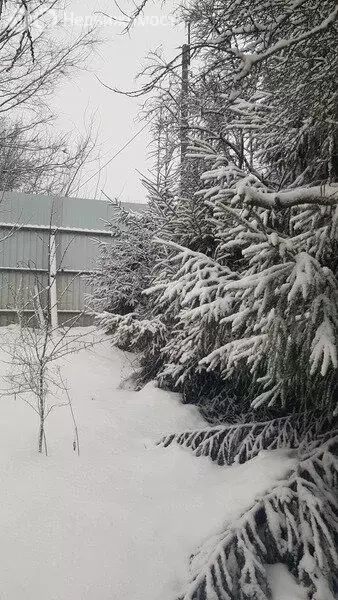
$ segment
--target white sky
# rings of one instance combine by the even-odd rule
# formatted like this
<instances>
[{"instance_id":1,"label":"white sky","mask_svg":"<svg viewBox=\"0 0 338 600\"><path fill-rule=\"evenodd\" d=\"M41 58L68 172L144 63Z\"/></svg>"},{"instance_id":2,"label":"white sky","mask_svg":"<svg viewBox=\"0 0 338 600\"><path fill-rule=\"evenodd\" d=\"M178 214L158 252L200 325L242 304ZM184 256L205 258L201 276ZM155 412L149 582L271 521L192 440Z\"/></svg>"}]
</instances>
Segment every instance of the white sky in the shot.
<instances>
[{"instance_id":1,"label":"white sky","mask_svg":"<svg viewBox=\"0 0 338 600\"><path fill-rule=\"evenodd\" d=\"M52 107L59 116L58 126L65 131L74 130L85 131L85 123L89 121L91 115L95 113L95 121L99 128L99 143L101 147L101 165L110 159L143 125L138 116L140 101L116 94L103 87L97 79L96 75L110 86L129 90L137 87L133 79L144 63L144 58L149 50L153 50L163 44L168 50L166 55L170 56L184 41L185 36L184 29L174 24L168 15L174 0L169 0L163 9L160 1L155 2L151 1L142 19L137 22L130 35L121 35L122 27L116 24L102 24L99 31L107 41L93 53L89 67L90 71L81 73L61 85L54 96ZM97 189L97 198L102 198L101 189L112 198L119 196L122 201L145 202L145 191L139 180L136 168L144 174L151 165L147 160L148 146L150 139L149 133L146 129L128 148L107 167L102 170L99 183L97 177L80 189L76 196L93 198ZM79 34L86 18L100 18L98 11L119 15L113 0L71 0L64 18L64 26L73 31L73 35ZM88 167L86 179L101 166L97 163ZM119 6L131 8L133 2L129 0L123 0Z\"/></svg>"}]
</instances>

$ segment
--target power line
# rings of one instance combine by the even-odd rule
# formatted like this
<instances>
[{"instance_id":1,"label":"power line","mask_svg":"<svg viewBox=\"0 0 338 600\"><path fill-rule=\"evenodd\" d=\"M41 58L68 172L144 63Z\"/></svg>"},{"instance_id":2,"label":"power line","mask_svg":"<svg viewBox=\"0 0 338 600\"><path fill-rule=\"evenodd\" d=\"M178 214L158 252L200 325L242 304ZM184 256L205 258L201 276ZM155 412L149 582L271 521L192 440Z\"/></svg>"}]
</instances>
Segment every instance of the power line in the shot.
<instances>
[{"instance_id":1,"label":"power line","mask_svg":"<svg viewBox=\"0 0 338 600\"><path fill-rule=\"evenodd\" d=\"M102 170L108 166L118 155L122 153L124 149L130 145L142 132L148 125L150 123L146 122L144 126L133 135L115 154L103 165L92 175L75 189L73 193L77 193L80 189L95 177L100 174Z\"/></svg>"}]
</instances>

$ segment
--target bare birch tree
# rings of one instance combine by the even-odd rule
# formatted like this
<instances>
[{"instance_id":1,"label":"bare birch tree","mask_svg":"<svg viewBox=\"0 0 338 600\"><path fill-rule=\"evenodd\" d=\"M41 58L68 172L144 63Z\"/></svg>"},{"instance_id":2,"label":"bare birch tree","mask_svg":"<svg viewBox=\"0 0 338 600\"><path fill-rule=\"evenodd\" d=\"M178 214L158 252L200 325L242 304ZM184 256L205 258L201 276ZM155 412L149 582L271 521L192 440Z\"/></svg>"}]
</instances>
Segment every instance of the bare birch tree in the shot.
<instances>
[{"instance_id":1,"label":"bare birch tree","mask_svg":"<svg viewBox=\"0 0 338 600\"><path fill-rule=\"evenodd\" d=\"M57 22L66 4L61 0L45 0L21 1L7 0L0 3L0 191L17 190L28 192L53 193L68 195L77 187L81 177L81 170L84 164L97 158L95 154L97 139L92 120L84 136L66 134L55 134L52 127L54 118L49 105L49 98L57 86L72 73L84 68L87 59L97 40L93 29L82 30L75 38L63 31Z\"/></svg>"}]
</instances>

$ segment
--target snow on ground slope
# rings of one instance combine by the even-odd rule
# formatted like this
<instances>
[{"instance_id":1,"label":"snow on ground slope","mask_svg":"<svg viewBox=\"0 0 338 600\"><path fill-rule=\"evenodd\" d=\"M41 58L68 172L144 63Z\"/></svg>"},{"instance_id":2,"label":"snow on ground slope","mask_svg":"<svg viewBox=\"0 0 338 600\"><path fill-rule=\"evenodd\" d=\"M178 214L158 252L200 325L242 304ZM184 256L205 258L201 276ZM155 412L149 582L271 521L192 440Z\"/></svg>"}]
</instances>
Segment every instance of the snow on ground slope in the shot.
<instances>
[{"instance_id":1,"label":"snow on ground slope","mask_svg":"<svg viewBox=\"0 0 338 600\"><path fill-rule=\"evenodd\" d=\"M160 448L154 444L166 432L206 425L194 408L181 405L177 396L163 392L150 384L140 392L119 389L120 380L131 371L131 357L111 348L108 339L95 332L94 336L101 344L62 359L62 372L68 383L79 429L81 452L80 458L72 449L73 429L68 409L60 408L50 414L48 428L49 457L39 456L36 449L37 419L32 409L21 401L4 396L0 403L0 546L1 600L132 600L171 600L180 593L189 577L189 557L204 540L242 513L253 499L286 473L293 463L282 454L268 453L244 465L221 469L206 458L197 458L181 447ZM1 349L18 330L12 327L0 329L0 376L8 370L8 357Z\"/></svg>"}]
</instances>

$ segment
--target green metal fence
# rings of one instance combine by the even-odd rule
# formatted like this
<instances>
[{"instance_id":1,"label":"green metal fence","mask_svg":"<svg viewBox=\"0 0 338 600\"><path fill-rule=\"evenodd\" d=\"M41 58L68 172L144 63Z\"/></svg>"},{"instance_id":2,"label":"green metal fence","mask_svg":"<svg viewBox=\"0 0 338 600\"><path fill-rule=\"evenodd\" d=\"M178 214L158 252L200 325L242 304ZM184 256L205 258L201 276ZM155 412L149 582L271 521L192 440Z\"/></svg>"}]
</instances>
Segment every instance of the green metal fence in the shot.
<instances>
[{"instance_id":1,"label":"green metal fence","mask_svg":"<svg viewBox=\"0 0 338 600\"><path fill-rule=\"evenodd\" d=\"M17 321L18 310L28 318L33 314L36 296L38 291L40 301L49 311L49 315L60 323L73 319L77 325L89 324L93 319L86 300L90 292L87 275L97 268L99 253L99 240L114 244L107 224L116 218L118 209L112 204L96 200L65 198L15 193L5 193L0 201L0 325L6 325ZM139 212L145 209L143 204L125 204L125 209Z\"/></svg>"}]
</instances>

